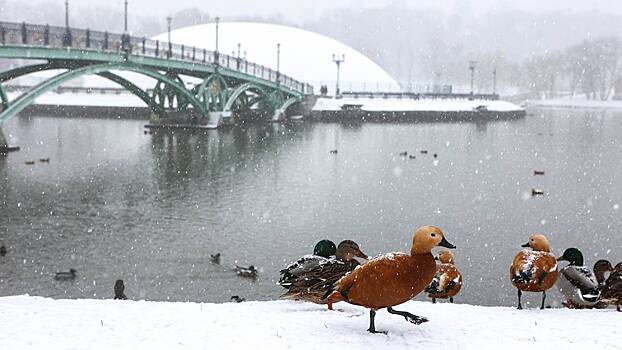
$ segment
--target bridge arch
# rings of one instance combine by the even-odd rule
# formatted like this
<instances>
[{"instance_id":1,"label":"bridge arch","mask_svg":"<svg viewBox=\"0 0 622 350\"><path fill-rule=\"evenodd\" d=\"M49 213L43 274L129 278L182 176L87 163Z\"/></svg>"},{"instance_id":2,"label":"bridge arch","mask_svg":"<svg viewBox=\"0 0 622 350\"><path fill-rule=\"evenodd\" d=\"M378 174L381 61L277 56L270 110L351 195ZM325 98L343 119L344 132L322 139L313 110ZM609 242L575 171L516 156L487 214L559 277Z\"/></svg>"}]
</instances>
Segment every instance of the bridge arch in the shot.
<instances>
[{"instance_id":1,"label":"bridge arch","mask_svg":"<svg viewBox=\"0 0 622 350\"><path fill-rule=\"evenodd\" d=\"M224 105L227 103L229 87L225 78L217 72L210 75L205 79L198 86L197 96L210 111L219 111L224 110Z\"/></svg>"},{"instance_id":2,"label":"bridge arch","mask_svg":"<svg viewBox=\"0 0 622 350\"><path fill-rule=\"evenodd\" d=\"M96 74L109 72L114 70L123 71L130 71L148 76L159 81L162 81L178 91L180 95L187 99L190 104L199 111L201 115L207 116L208 112L204 105L196 98L194 94L174 79L155 70L129 63L118 63L114 64L97 64L85 66L67 71L57 75L37 85L29 91L15 99L0 115L0 128L11 118L28 106L33 103L36 98L67 81L83 75ZM139 93L134 88L132 92Z\"/></svg>"},{"instance_id":3,"label":"bridge arch","mask_svg":"<svg viewBox=\"0 0 622 350\"><path fill-rule=\"evenodd\" d=\"M161 116L165 116L166 114L165 110L160 106L141 88L122 77L111 72L102 72L96 74L111 81L125 88L140 99L149 106L151 110ZM51 70L68 69L70 68L59 62L51 61L47 63L35 64L16 68L0 73L0 84L2 83L19 77L33 73ZM0 96L3 111L8 108L10 101L9 101L5 91L0 85Z\"/></svg>"},{"instance_id":4,"label":"bridge arch","mask_svg":"<svg viewBox=\"0 0 622 350\"><path fill-rule=\"evenodd\" d=\"M235 102L241 95L247 91L253 91L264 98L268 98L267 92L260 86L253 83L248 82L240 85L233 90L228 99L223 109L224 112L230 112L232 107Z\"/></svg>"}]
</instances>

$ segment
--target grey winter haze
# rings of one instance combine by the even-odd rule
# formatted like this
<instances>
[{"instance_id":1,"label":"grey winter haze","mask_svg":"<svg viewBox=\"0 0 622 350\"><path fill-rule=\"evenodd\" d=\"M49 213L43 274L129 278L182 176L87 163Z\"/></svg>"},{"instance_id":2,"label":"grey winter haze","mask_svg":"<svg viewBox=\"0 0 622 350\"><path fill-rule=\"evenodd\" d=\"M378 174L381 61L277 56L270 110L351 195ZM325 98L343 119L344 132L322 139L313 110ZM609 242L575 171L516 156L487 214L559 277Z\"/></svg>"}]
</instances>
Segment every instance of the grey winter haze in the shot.
<instances>
[{"instance_id":1,"label":"grey winter haze","mask_svg":"<svg viewBox=\"0 0 622 350\"><path fill-rule=\"evenodd\" d=\"M605 39L615 41L622 31L622 3L617 1L596 0L592 1L496 1L490 0L456 1L337 1L319 0L311 2L278 0L268 1L235 0L223 2L209 2L186 0L172 2L164 1L129 0L131 34L151 36L166 31L166 16L172 16L173 28L208 23L218 16L225 21L251 21L292 25L327 35L343 42L362 52L378 63L399 81L465 84L469 78L465 68L469 60L477 61L478 75L475 82L478 90L491 90L491 73L496 67L500 84L523 88L543 84L526 78L533 70L525 71L527 63L588 40ZM70 21L72 26L122 31L123 0L110 2L75 0L70 2ZM24 21L36 23L62 24L64 20L64 1L37 0L33 1L2 0L0 19L10 21ZM547 75L559 73L543 66L539 70L547 69ZM573 80L568 74L563 74L562 80Z\"/></svg>"}]
</instances>

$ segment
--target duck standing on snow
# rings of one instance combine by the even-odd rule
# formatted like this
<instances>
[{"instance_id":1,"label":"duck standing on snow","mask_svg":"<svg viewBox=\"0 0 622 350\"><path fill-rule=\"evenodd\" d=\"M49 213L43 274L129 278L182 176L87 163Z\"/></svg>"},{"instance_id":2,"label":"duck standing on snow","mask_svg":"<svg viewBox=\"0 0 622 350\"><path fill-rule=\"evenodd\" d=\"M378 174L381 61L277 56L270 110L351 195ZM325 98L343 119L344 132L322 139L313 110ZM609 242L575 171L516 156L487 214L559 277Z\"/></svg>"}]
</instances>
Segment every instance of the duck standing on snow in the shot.
<instances>
[{"instance_id":1,"label":"duck standing on snow","mask_svg":"<svg viewBox=\"0 0 622 350\"><path fill-rule=\"evenodd\" d=\"M449 298L449 302L453 303L453 297L457 295L461 289L462 285L462 276L455 266L455 259L453 254L448 250L443 250L436 259L439 260L438 269L430 285L426 288L426 292L428 292L428 297L431 298L433 303L435 303L437 299L445 299Z\"/></svg>"},{"instance_id":2,"label":"duck standing on snow","mask_svg":"<svg viewBox=\"0 0 622 350\"><path fill-rule=\"evenodd\" d=\"M114 300L127 300L127 298L125 294L124 295L124 290L125 288L123 280L120 279L115 282L114 287L114 291L115 297L114 295Z\"/></svg>"},{"instance_id":3,"label":"duck standing on snow","mask_svg":"<svg viewBox=\"0 0 622 350\"><path fill-rule=\"evenodd\" d=\"M601 296L602 300L607 303L611 305L616 305L616 307L618 312L622 311L620 306L622 305L622 262L617 264L607 279L602 289Z\"/></svg>"},{"instance_id":4,"label":"duck standing on snow","mask_svg":"<svg viewBox=\"0 0 622 350\"><path fill-rule=\"evenodd\" d=\"M378 333L375 328L374 318L377 310L387 308L389 313L403 316L408 321L415 324L420 324L429 320L406 312L394 310L393 306L401 304L413 298L425 289L432 281L437 269L436 263L431 251L434 247L441 246L452 249L456 248L446 240L443 233L439 228L432 226L423 226L414 233L412 241L412 246L410 254L400 253L392 253L375 258L357 268L337 281L333 287L326 293L329 305L333 302L339 300L366 307L370 309L370 324L368 332L373 333Z\"/></svg>"},{"instance_id":5,"label":"duck standing on snow","mask_svg":"<svg viewBox=\"0 0 622 350\"><path fill-rule=\"evenodd\" d=\"M546 290L550 289L555 283L557 279L557 261L554 255L550 254L550 246L546 236L539 234L535 234L529 237L529 242L523 245L525 248L529 247L533 250L522 249L515 257L510 268L510 279L512 283L518 290L518 309L522 309L521 299L522 291L535 292L542 292L542 300L541 309L544 309L546 294Z\"/></svg>"},{"instance_id":6,"label":"duck standing on snow","mask_svg":"<svg viewBox=\"0 0 622 350\"><path fill-rule=\"evenodd\" d=\"M54 277L55 280L74 280L76 276L77 271L76 270L72 268L68 272L62 271L64 272L56 272L55 276Z\"/></svg>"},{"instance_id":7,"label":"duck standing on snow","mask_svg":"<svg viewBox=\"0 0 622 350\"><path fill-rule=\"evenodd\" d=\"M257 278L258 272L258 270L252 265L248 266L250 267L245 267L236 265L235 267L235 271L238 276L248 278L253 278L253 279Z\"/></svg>"},{"instance_id":8,"label":"duck standing on snow","mask_svg":"<svg viewBox=\"0 0 622 350\"><path fill-rule=\"evenodd\" d=\"M560 291L566 299L564 305L569 308L581 308L594 306L598 301L600 295L600 291L598 287L598 283L594 275L590 269L584 265L583 254L576 248L567 248L561 257L557 258L557 261L568 261L570 264L566 266L559 271L559 276L556 283Z\"/></svg>"},{"instance_id":9,"label":"duck standing on snow","mask_svg":"<svg viewBox=\"0 0 622 350\"><path fill-rule=\"evenodd\" d=\"M598 283L599 289L603 290L601 289L604 287L606 279L605 277L605 273L611 272L615 271L611 263L607 260L601 259L603 260L598 260L594 265L593 269L597 283Z\"/></svg>"},{"instance_id":10,"label":"duck standing on snow","mask_svg":"<svg viewBox=\"0 0 622 350\"><path fill-rule=\"evenodd\" d=\"M278 284L286 288L308 271L317 267L321 264L326 263L330 257L336 255L336 246L332 241L325 239L318 242L315 246L313 251L313 255L306 255L284 269L280 270L280 278Z\"/></svg>"},{"instance_id":11,"label":"duck standing on snow","mask_svg":"<svg viewBox=\"0 0 622 350\"><path fill-rule=\"evenodd\" d=\"M278 284L289 290L280 298L295 300L304 300L319 304L325 304L328 302L323 297L329 287L342 277L356 268L359 264L358 258L367 260L368 256L361 251L357 243L350 240L344 240L338 245L334 258L326 258L316 255L315 264L310 263L312 257L306 260L306 264L301 266L294 264L290 265L287 269L281 270L281 278ZM289 270L296 270L294 273Z\"/></svg>"}]
</instances>

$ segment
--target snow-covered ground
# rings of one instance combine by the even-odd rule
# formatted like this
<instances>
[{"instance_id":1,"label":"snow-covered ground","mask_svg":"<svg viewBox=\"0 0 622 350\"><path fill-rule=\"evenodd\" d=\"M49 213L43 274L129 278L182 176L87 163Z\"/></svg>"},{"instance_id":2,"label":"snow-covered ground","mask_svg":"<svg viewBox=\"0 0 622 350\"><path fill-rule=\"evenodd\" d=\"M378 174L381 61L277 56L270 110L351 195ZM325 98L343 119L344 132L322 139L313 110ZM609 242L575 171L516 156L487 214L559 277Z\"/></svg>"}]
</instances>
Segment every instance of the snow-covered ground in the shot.
<instances>
[{"instance_id":1,"label":"snow-covered ground","mask_svg":"<svg viewBox=\"0 0 622 350\"><path fill-rule=\"evenodd\" d=\"M343 98L339 99L329 98L318 98L313 110L320 111L324 110L328 111L341 110L341 106L345 104L358 104L362 105L361 109L365 111L426 111L439 112L471 111L480 106L484 106L490 111L520 111L521 107L509 102L503 101L452 99L423 99L419 100L390 98L386 99L378 98ZM64 93L60 94L53 92L43 95L36 99L36 104L50 105L83 106L106 106L129 107L146 107L143 101L129 93L116 94L82 93ZM21 94L17 92L12 92L7 95L11 101Z\"/></svg>"},{"instance_id":2,"label":"snow-covered ground","mask_svg":"<svg viewBox=\"0 0 622 350\"><path fill-rule=\"evenodd\" d=\"M106 107L110 106L121 107L148 107L142 100L130 93L114 94L105 94L93 93L89 94L85 93L63 93L49 92L39 97L35 100L35 104L44 105L82 106L102 106ZM10 102L22 94L18 92L11 92L7 93Z\"/></svg>"},{"instance_id":3,"label":"snow-covered ground","mask_svg":"<svg viewBox=\"0 0 622 350\"><path fill-rule=\"evenodd\" d=\"M396 81L380 66L360 52L337 40L317 33L293 27L264 23L240 22L220 22L219 27L219 52L237 57L239 47L241 57L246 57L251 62L275 69L277 65L277 43L280 43L280 71L293 78L313 85L318 92L321 84L326 84L330 92L334 92L336 68L332 55L344 56L345 60L340 68L340 81L351 83L356 87L368 82L367 86L381 85L383 89L392 88L395 92L399 87ZM215 49L216 27L215 22L172 30L171 35L172 42L211 50ZM164 42L168 41L168 33L163 33L153 38Z\"/></svg>"},{"instance_id":4,"label":"snow-covered ground","mask_svg":"<svg viewBox=\"0 0 622 350\"><path fill-rule=\"evenodd\" d=\"M216 304L99 300L56 300L38 297L15 296L0 298L0 349L207 349L392 349L495 349L500 346L506 349L622 349L622 314L609 310L526 309L521 311L506 307L487 307L453 304L435 304L412 301L395 308L430 318L429 322L419 326L408 323L401 317L380 310L376 317L376 329L388 331L387 335L366 333L369 320L367 309L342 303L336 304L337 311L327 311L325 306L301 302L279 301Z\"/></svg>"},{"instance_id":5,"label":"snow-covered ground","mask_svg":"<svg viewBox=\"0 0 622 350\"><path fill-rule=\"evenodd\" d=\"M535 100L529 100L524 103L529 106L538 107L570 108L579 108L602 109L622 109L622 100L611 100L607 101L595 100L589 100L582 98L576 98L572 99L568 98L563 98L559 99Z\"/></svg>"},{"instance_id":6,"label":"snow-covered ground","mask_svg":"<svg viewBox=\"0 0 622 350\"><path fill-rule=\"evenodd\" d=\"M320 111L333 111L340 110L344 104L357 105L362 105L361 109L365 111L385 111L390 112L394 111L398 112L411 111L449 112L472 111L477 107L484 106L490 111L519 111L524 109L519 106L505 101L454 99L420 99L420 100L405 98L401 99L397 98L342 98L338 99L330 98L319 98L314 106L313 110Z\"/></svg>"}]
</instances>

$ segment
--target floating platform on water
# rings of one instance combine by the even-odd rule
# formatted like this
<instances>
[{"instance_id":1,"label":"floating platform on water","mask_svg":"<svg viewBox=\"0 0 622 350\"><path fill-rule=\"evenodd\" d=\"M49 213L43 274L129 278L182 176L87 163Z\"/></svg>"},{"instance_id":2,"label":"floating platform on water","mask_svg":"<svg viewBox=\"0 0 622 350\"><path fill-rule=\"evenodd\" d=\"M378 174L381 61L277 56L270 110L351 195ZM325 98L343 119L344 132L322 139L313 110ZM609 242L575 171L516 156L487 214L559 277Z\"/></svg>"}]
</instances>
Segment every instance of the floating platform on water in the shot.
<instances>
[{"instance_id":1,"label":"floating platform on water","mask_svg":"<svg viewBox=\"0 0 622 350\"><path fill-rule=\"evenodd\" d=\"M20 150L20 147L18 146L8 146L6 147L0 147L0 154L6 154L11 152L15 152Z\"/></svg>"},{"instance_id":2,"label":"floating platform on water","mask_svg":"<svg viewBox=\"0 0 622 350\"><path fill-rule=\"evenodd\" d=\"M212 130L215 128L214 127L206 125L196 124L146 124L144 127L148 129L156 130L159 129L193 129L208 130Z\"/></svg>"},{"instance_id":3,"label":"floating platform on water","mask_svg":"<svg viewBox=\"0 0 622 350\"><path fill-rule=\"evenodd\" d=\"M524 118L527 112L522 108L509 102L489 99L470 99L462 98L450 99L446 98L428 99L384 98L345 97L341 98L319 98L311 111L311 119L326 121L352 120L373 121L451 121L480 121Z\"/></svg>"}]
</instances>

